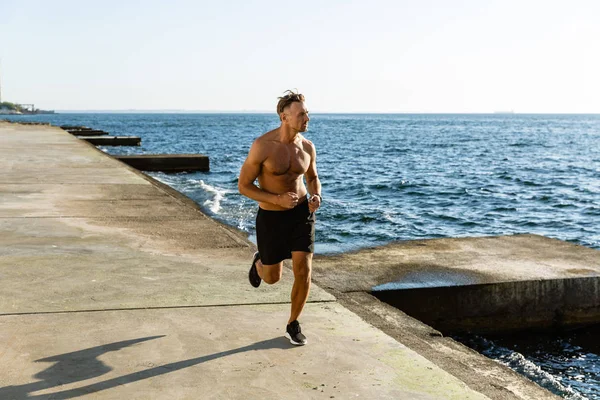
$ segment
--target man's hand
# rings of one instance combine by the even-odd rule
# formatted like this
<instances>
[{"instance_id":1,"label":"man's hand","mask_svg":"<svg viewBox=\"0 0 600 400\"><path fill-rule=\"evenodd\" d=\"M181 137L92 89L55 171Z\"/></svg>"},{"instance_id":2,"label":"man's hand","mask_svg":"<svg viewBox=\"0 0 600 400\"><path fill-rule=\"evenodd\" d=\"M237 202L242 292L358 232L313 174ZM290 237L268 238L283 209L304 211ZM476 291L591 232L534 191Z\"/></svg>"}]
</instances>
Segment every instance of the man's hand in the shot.
<instances>
[{"instance_id":1,"label":"man's hand","mask_svg":"<svg viewBox=\"0 0 600 400\"><path fill-rule=\"evenodd\" d=\"M309 210L311 213L314 212L320 207L321 203L321 198L320 196L315 194L310 197L308 205L309 206Z\"/></svg>"},{"instance_id":2,"label":"man's hand","mask_svg":"<svg viewBox=\"0 0 600 400\"><path fill-rule=\"evenodd\" d=\"M277 200L276 204L282 207L289 209L294 208L298 203L298 196L296 193L292 192L287 192L277 196Z\"/></svg>"}]
</instances>

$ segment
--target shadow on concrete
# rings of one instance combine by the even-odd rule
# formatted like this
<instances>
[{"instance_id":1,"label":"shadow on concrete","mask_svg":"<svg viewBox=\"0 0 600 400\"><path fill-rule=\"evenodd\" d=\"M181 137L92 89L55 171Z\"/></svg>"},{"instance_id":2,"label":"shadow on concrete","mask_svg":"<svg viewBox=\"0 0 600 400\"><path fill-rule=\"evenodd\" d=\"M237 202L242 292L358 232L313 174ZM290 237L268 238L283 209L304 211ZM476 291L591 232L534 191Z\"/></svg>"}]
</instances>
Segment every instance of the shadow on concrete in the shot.
<instances>
[{"instance_id":1,"label":"shadow on concrete","mask_svg":"<svg viewBox=\"0 0 600 400\"><path fill-rule=\"evenodd\" d=\"M38 360L35 362L55 362L57 363L33 376L42 380L18 386L9 386L0 388L0 399L14 400L27 399L69 399L93 393L172 372L230 355L250 351L272 349L288 349L293 348L284 337L278 337L254 343L250 345L230 350L159 366L77 388L41 395L32 395L34 392L97 377L107 373L113 369L96 358L100 355L145 341L163 337L162 335L123 341Z\"/></svg>"}]
</instances>

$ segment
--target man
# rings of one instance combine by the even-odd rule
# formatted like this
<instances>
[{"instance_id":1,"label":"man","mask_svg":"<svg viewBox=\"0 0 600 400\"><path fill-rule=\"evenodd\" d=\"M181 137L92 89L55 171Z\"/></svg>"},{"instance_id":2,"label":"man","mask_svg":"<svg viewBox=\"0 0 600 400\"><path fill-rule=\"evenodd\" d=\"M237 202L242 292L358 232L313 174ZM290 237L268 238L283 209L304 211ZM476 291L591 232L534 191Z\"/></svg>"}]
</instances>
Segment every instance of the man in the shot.
<instances>
[{"instance_id":1,"label":"man","mask_svg":"<svg viewBox=\"0 0 600 400\"><path fill-rule=\"evenodd\" d=\"M294 282L291 294L291 312L286 329L286 336L293 345L304 345L307 341L301 330L298 319L308 298L311 280L312 257L314 250L314 236L315 212L321 205L321 186L317 173L315 148L312 142L303 137L301 133L307 131L310 118L302 94L286 91L277 104L277 110L281 123L280 127L264 134L255 140L241 169L238 184L239 192L259 203L256 225L258 251L255 255L249 273L249 279L252 286L258 287L262 280L271 285L280 280L282 274L283 260L292 258ZM258 177L258 187L253 183ZM307 179L305 187L303 176Z\"/></svg>"}]
</instances>

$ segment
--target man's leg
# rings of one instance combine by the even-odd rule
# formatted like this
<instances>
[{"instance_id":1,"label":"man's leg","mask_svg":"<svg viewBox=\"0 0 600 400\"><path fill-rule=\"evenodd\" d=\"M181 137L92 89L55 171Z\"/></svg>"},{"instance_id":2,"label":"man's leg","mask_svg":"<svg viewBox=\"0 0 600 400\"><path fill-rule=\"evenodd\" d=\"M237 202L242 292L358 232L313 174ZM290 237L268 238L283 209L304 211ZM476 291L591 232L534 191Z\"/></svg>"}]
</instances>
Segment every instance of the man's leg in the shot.
<instances>
[{"instance_id":1,"label":"man's leg","mask_svg":"<svg viewBox=\"0 0 600 400\"><path fill-rule=\"evenodd\" d=\"M308 252L292 251L292 257L294 278L294 282L291 294L291 315L288 324L298 319L303 309L308 297L311 283L311 276L312 260L313 254Z\"/></svg>"},{"instance_id":2,"label":"man's leg","mask_svg":"<svg viewBox=\"0 0 600 400\"><path fill-rule=\"evenodd\" d=\"M276 264L270 265L264 265L259 258L256 263L256 267L258 274L262 280L268 284L273 284L277 282L281 279L282 275L283 265L283 261Z\"/></svg>"}]
</instances>

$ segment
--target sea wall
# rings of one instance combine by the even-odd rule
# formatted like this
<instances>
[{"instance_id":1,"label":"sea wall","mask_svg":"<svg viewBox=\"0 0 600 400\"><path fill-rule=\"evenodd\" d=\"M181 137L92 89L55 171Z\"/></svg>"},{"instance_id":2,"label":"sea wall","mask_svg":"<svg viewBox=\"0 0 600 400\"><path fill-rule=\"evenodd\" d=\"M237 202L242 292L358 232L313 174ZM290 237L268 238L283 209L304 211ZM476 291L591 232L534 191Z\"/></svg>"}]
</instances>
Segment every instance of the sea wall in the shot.
<instances>
[{"instance_id":1,"label":"sea wall","mask_svg":"<svg viewBox=\"0 0 600 400\"><path fill-rule=\"evenodd\" d=\"M537 235L514 235L508 236L409 241L347 254L318 258L314 274L317 281L342 293L365 291L441 331L445 334L461 332L492 332L497 333L536 329L566 329L600 322L600 251Z\"/></svg>"}]
</instances>

